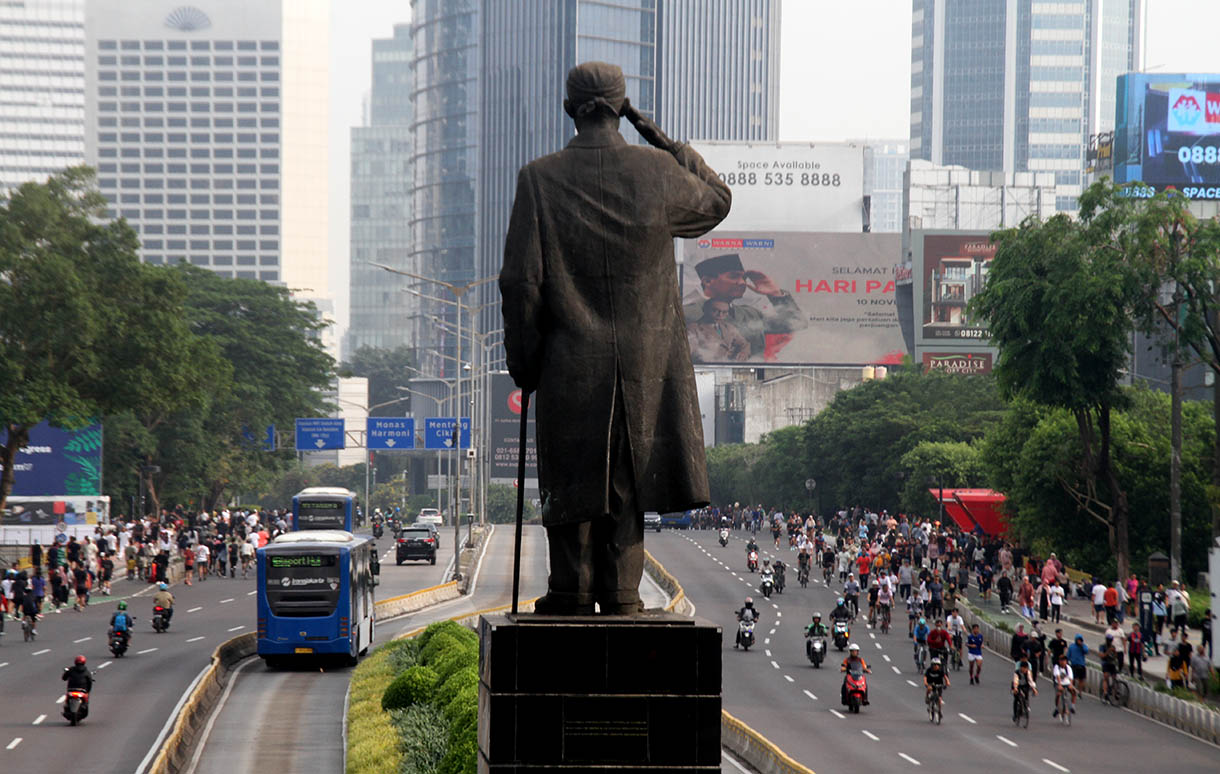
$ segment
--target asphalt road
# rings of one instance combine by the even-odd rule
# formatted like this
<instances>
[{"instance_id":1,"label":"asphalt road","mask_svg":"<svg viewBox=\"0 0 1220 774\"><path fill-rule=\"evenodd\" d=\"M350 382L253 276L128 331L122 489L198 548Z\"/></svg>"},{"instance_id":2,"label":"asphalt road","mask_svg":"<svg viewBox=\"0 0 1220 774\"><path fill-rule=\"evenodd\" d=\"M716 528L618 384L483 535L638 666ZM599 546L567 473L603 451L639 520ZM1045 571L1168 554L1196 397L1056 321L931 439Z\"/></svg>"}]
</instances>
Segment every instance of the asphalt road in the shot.
<instances>
[{"instance_id":1,"label":"asphalt road","mask_svg":"<svg viewBox=\"0 0 1220 774\"><path fill-rule=\"evenodd\" d=\"M1220 768L1220 749L1128 711L1109 707L1090 697L1082 698L1070 728L1051 718L1054 688L1041 678L1028 729L1014 728L1007 684L1012 672L1011 661L986 651L981 685L970 686L966 670L951 673L942 726L931 726L925 709L921 675L916 673L904 613L888 635L868 630L859 620L851 632L870 668L870 704L854 717L840 705L838 664L844 655L834 650L824 667L815 670L805 657L803 630L815 609L828 614L837 595L821 583L819 571L805 590L795 583L795 570L787 573L787 591L767 601L757 590L758 576L747 571L742 531L721 548L713 531L668 532L647 537L648 550L677 578L697 607L697 615L723 626L723 707L819 774L932 769L944 771L1031 772L1157 771L1168 764L1173 772L1213 772ZM737 610L749 594L763 613L757 647L745 652L733 649ZM795 568L795 554L766 550L768 541L759 539L764 558L780 557Z\"/></svg>"},{"instance_id":2,"label":"asphalt road","mask_svg":"<svg viewBox=\"0 0 1220 774\"><path fill-rule=\"evenodd\" d=\"M114 597L93 596L93 604L81 613L68 608L48 615L38 626L39 637L34 643L23 643L19 622L7 621L0 643L0 771L73 770L105 772L137 772L187 688L208 663L213 650L225 640L252 629L255 623L254 578L244 579L214 578L189 586L174 584L175 612L170 631L159 635L151 630L151 586L123 580L114 583ZM438 584L452 556L451 539L443 541L436 566L411 562L400 567L383 559L377 598L385 598ZM74 729L60 715L64 686L59 676L77 653L84 654L97 675L88 719ZM124 658L112 659L105 642L108 623L118 598L127 598L136 620L131 647Z\"/></svg>"}]
</instances>

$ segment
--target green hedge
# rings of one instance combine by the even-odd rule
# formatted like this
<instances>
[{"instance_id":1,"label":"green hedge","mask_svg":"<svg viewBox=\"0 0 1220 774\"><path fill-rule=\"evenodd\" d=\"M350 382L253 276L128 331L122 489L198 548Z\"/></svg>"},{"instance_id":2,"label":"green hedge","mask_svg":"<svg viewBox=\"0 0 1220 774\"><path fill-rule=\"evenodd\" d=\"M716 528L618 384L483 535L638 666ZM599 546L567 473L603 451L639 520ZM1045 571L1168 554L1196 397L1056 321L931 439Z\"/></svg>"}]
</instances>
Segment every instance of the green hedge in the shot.
<instances>
[{"instance_id":1,"label":"green hedge","mask_svg":"<svg viewBox=\"0 0 1220 774\"><path fill-rule=\"evenodd\" d=\"M393 682L398 664L414 662L416 643L409 640L393 641L377 649L360 663L353 673L349 690L349 704L347 718L347 774L398 774L402 758L400 736L392 722L391 716L382 710L381 705L386 686Z\"/></svg>"}]
</instances>

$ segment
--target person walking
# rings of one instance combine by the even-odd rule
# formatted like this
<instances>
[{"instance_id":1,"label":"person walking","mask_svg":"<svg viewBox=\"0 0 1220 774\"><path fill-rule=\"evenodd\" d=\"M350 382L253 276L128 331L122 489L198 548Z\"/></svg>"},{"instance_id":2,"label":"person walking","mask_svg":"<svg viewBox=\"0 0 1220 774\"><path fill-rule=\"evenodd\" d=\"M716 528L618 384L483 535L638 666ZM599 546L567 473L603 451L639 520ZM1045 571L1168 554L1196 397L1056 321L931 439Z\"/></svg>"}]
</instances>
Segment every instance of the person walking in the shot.
<instances>
[{"instance_id":1,"label":"person walking","mask_svg":"<svg viewBox=\"0 0 1220 774\"><path fill-rule=\"evenodd\" d=\"M1134 677L1137 670L1141 681L1143 678L1143 670L1142 672L1144 641L1140 625L1136 622L1132 622L1132 630L1127 636L1127 643L1128 665L1129 676Z\"/></svg>"},{"instance_id":2,"label":"person walking","mask_svg":"<svg viewBox=\"0 0 1220 774\"><path fill-rule=\"evenodd\" d=\"M1049 595L1051 618L1054 623L1060 623L1062 607L1065 601L1065 593L1063 587L1056 579L1049 590Z\"/></svg>"}]
</instances>

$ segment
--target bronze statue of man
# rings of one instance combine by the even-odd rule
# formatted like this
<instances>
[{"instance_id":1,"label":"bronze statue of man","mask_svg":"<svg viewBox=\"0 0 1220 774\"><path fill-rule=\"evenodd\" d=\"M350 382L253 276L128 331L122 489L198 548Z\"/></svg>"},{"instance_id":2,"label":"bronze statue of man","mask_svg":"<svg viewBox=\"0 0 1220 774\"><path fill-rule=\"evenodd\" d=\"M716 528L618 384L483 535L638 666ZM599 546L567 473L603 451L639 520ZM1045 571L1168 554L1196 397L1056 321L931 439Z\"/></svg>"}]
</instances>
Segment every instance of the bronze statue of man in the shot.
<instances>
[{"instance_id":1,"label":"bronze statue of man","mask_svg":"<svg viewBox=\"0 0 1220 774\"><path fill-rule=\"evenodd\" d=\"M518 387L535 393L540 494L551 565L547 594L534 605L536 613L590 615L596 602L602 614L633 614L642 609L638 588L643 572L643 511L673 512L698 507L709 501L701 420L674 260L673 237L695 238L714 228L730 211L731 191L688 145L673 141L628 102L621 68L591 61L573 68L567 76L565 110L575 123L578 134L560 151L537 159L520 169L500 280L507 366ZM652 148L628 144L618 130L620 115L627 118Z\"/></svg>"}]
</instances>

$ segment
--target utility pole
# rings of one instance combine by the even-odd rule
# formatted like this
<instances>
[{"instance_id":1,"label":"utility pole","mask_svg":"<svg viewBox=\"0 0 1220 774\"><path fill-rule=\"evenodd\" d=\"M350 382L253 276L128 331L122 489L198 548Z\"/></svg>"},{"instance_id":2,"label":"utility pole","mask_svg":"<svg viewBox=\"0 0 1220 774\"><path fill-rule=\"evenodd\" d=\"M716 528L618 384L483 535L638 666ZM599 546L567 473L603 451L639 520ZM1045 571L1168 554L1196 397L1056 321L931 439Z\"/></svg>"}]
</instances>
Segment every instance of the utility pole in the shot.
<instances>
[{"instance_id":1,"label":"utility pole","mask_svg":"<svg viewBox=\"0 0 1220 774\"><path fill-rule=\"evenodd\" d=\"M1182 438L1182 372L1183 366L1180 339L1182 300L1180 287L1175 284L1173 296L1174 312L1176 322L1171 360L1171 449L1170 472L1170 566L1171 580L1179 581L1181 572L1181 460Z\"/></svg>"}]
</instances>

